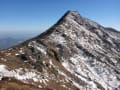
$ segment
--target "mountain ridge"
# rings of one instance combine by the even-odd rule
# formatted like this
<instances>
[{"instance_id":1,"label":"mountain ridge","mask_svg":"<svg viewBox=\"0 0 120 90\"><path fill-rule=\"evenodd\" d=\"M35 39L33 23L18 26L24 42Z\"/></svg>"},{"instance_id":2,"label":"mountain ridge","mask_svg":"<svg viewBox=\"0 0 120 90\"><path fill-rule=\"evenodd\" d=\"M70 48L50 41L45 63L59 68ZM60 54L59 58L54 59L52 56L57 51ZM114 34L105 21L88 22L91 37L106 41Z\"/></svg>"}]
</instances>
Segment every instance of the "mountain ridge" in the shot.
<instances>
[{"instance_id":1,"label":"mountain ridge","mask_svg":"<svg viewBox=\"0 0 120 90\"><path fill-rule=\"evenodd\" d=\"M26 83L31 84L42 89L49 90L55 90L53 89L60 90L119 90L120 88L120 52L120 34L115 32L112 30L108 31L108 27L107 29L104 27L88 19L82 17L78 12L74 11L68 11L58 22L49 29L43 33L37 36L18 45L2 51L0 53L0 68L6 72L0 71L1 77L1 79L5 77L12 77ZM29 80L33 82L30 83ZM7 76L5 75L7 72ZM22 72L22 77L21 75Z\"/></svg>"},{"instance_id":2,"label":"mountain ridge","mask_svg":"<svg viewBox=\"0 0 120 90\"><path fill-rule=\"evenodd\" d=\"M78 11L68 10L57 22L48 29L46 30L42 33L41 34L34 37L30 39L26 40L23 42L20 43L23 44L30 41L31 40L33 40L39 37L40 38L42 38L47 35L53 32L55 30L53 29L57 24L58 26L61 22L62 21L63 22L66 18L67 16L71 15L75 16L78 15L76 16L81 17L81 20L83 21L85 20L82 20L83 18L84 19L89 22L91 22L95 24L100 25L98 26L106 29L104 30L112 31L118 33L120 33L120 31L117 30L113 28L109 27L103 27L102 25L98 24L96 23L98 22L94 22L94 21L87 18L82 17L79 13ZM14 46L18 46L20 45L16 45ZM93 29L95 28L94 26ZM75 13L76 15L74 15ZM13 45L12 47L14 47ZM79 22L79 24L80 24L80 23ZM81 24L82 24L82 23L81 22ZM10 48L11 48L11 47L10 46Z\"/></svg>"}]
</instances>

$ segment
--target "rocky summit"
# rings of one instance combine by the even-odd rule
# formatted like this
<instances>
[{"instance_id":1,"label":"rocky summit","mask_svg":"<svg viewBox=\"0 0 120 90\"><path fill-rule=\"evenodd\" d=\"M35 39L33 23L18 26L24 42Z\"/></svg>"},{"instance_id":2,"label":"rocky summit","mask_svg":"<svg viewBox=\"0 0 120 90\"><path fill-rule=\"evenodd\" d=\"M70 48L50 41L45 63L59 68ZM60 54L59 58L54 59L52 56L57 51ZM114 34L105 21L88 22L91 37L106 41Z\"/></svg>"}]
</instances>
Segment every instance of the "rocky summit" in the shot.
<instances>
[{"instance_id":1,"label":"rocky summit","mask_svg":"<svg viewBox=\"0 0 120 90\"><path fill-rule=\"evenodd\" d=\"M18 45L12 47L8 49L0 51L0 90L55 90L120 90L120 32L115 30L115 29L103 27L102 25L97 24L97 23L90 20L81 16L77 11L68 11L58 22L49 29L43 33L36 37L26 41Z\"/></svg>"}]
</instances>

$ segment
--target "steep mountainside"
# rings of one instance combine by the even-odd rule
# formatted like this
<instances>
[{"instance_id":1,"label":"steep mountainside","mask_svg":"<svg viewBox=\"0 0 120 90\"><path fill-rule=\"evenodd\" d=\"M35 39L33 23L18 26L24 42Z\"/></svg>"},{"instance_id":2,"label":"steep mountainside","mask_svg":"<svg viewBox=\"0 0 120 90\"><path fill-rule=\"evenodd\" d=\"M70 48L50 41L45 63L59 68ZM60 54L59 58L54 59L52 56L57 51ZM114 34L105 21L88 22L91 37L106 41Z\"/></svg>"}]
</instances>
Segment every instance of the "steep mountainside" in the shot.
<instances>
[{"instance_id":1,"label":"steep mountainside","mask_svg":"<svg viewBox=\"0 0 120 90\"><path fill-rule=\"evenodd\" d=\"M94 22L79 15L79 13L75 11L68 11L57 23L48 30L40 35L34 38L16 46L6 50L0 52L0 80L1 78L0 84L0 88L2 88L4 82L7 82L11 83L14 85L16 80L16 84L20 87L25 84L26 84L25 88L29 88L32 90L88 90L120 90L120 32L114 30L114 29L110 28L106 28ZM11 86L11 87L15 88L11 90L24 90L19 88ZM10 78L5 81L4 78ZM6 89L2 89L5 90L9 90L7 86ZM8 80L12 80L12 82Z\"/></svg>"}]
</instances>

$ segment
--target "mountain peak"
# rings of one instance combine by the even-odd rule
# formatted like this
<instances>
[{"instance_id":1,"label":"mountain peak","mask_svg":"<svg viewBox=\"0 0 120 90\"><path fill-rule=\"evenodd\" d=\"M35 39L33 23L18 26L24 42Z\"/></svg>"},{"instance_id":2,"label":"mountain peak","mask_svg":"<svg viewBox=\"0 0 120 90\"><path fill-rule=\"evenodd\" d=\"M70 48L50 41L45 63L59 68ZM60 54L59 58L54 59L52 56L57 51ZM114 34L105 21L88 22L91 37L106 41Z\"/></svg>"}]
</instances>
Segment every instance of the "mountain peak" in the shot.
<instances>
[{"instance_id":1,"label":"mountain peak","mask_svg":"<svg viewBox=\"0 0 120 90\"><path fill-rule=\"evenodd\" d=\"M61 28L66 27L70 27L68 28L72 27L71 28L79 27L83 27L87 29L95 28L99 28L101 26L95 22L81 16L78 11L75 11L69 10L60 18L62 19L58 20L59 21L55 24L49 29L38 36L39 37L41 37L42 38L47 36L51 34L55 31L57 30L57 31L61 32L70 31L74 31L71 29L67 29L69 28L63 29Z\"/></svg>"},{"instance_id":2,"label":"mountain peak","mask_svg":"<svg viewBox=\"0 0 120 90\"><path fill-rule=\"evenodd\" d=\"M68 10L62 17L58 22L59 22L70 19L76 20L78 17L80 20L81 16L78 11L76 11Z\"/></svg>"},{"instance_id":3,"label":"mountain peak","mask_svg":"<svg viewBox=\"0 0 120 90\"><path fill-rule=\"evenodd\" d=\"M60 21L65 19L65 20L69 22L74 21L80 25L87 26L87 27L91 27L91 26L96 28L100 28L98 27L102 26L93 21L87 18L82 17L78 11L74 11L70 10L68 11L67 11Z\"/></svg>"},{"instance_id":4,"label":"mountain peak","mask_svg":"<svg viewBox=\"0 0 120 90\"><path fill-rule=\"evenodd\" d=\"M82 18L78 11L76 11L68 10L63 17L68 18L74 19L79 18L79 19Z\"/></svg>"},{"instance_id":5,"label":"mountain peak","mask_svg":"<svg viewBox=\"0 0 120 90\"><path fill-rule=\"evenodd\" d=\"M66 14L69 15L79 16L78 15L80 16L79 12L77 11L68 10Z\"/></svg>"}]
</instances>

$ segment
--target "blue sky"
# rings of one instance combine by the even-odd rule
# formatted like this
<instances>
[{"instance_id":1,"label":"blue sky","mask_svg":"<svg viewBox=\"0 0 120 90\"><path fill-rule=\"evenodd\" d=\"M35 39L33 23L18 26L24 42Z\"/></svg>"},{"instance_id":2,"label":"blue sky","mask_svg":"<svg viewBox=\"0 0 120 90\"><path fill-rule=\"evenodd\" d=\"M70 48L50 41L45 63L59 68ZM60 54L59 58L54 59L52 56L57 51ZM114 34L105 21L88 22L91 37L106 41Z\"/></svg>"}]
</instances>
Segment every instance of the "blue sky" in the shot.
<instances>
[{"instance_id":1,"label":"blue sky","mask_svg":"<svg viewBox=\"0 0 120 90\"><path fill-rule=\"evenodd\" d=\"M44 31L52 25L68 10L77 10L83 16L93 20L107 27L112 27L116 29L120 30L120 0L0 0L0 37L12 36L16 37L20 36L27 37L35 36L35 35L39 34Z\"/></svg>"}]
</instances>

